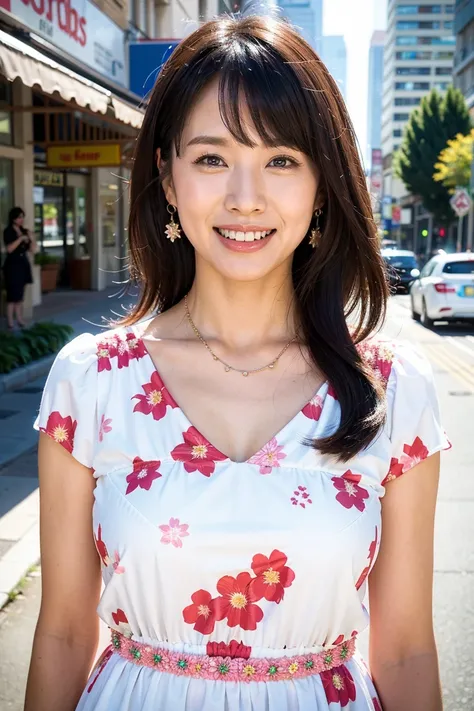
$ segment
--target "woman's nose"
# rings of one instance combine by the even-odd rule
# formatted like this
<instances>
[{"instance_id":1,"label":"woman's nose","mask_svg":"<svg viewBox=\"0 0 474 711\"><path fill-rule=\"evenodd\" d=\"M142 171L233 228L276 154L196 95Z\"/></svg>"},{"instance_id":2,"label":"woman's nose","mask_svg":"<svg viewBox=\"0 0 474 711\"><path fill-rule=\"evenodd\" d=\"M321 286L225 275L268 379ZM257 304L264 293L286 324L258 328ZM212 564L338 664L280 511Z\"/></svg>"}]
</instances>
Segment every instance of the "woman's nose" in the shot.
<instances>
[{"instance_id":1,"label":"woman's nose","mask_svg":"<svg viewBox=\"0 0 474 711\"><path fill-rule=\"evenodd\" d=\"M238 212L245 215L264 211L266 206L265 191L263 180L257 171L253 170L236 169L230 178L228 184L226 199L226 208L230 211Z\"/></svg>"}]
</instances>

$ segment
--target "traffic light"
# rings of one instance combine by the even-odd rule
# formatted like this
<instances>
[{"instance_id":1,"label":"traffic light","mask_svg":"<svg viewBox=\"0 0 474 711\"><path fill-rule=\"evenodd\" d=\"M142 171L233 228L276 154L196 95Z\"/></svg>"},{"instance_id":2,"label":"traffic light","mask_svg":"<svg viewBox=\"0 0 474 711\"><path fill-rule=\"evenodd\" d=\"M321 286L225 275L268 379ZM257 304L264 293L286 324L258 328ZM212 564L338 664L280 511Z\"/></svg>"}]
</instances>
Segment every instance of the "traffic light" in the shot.
<instances>
[{"instance_id":1,"label":"traffic light","mask_svg":"<svg viewBox=\"0 0 474 711\"><path fill-rule=\"evenodd\" d=\"M439 230L439 236L440 238L444 238L446 236L446 232L445 228L441 227Z\"/></svg>"},{"instance_id":2,"label":"traffic light","mask_svg":"<svg viewBox=\"0 0 474 711\"><path fill-rule=\"evenodd\" d=\"M427 229L423 229L421 233L424 238L426 238L428 235L428 231Z\"/></svg>"}]
</instances>

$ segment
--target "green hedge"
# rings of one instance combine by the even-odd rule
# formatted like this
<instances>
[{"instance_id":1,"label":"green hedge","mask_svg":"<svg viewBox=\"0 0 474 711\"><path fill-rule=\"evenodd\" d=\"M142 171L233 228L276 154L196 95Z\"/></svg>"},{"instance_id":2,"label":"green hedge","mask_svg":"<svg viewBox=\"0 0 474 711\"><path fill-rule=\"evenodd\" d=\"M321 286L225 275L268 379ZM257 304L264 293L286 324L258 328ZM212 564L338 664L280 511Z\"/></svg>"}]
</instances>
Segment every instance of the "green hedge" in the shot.
<instances>
[{"instance_id":1,"label":"green hedge","mask_svg":"<svg viewBox=\"0 0 474 711\"><path fill-rule=\"evenodd\" d=\"M50 322L42 322L16 333L6 331L0 332L0 373L4 374L22 366L51 354L55 354L70 338L74 330L68 325L63 325Z\"/></svg>"}]
</instances>

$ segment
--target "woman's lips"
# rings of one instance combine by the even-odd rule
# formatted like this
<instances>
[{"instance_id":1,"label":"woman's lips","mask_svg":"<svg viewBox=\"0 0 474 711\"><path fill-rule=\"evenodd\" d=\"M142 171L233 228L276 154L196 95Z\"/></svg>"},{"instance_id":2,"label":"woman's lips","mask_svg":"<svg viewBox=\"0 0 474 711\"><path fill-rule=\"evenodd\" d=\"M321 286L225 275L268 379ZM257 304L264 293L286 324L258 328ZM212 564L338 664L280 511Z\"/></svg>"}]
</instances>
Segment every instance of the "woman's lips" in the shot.
<instances>
[{"instance_id":1,"label":"woman's lips","mask_svg":"<svg viewBox=\"0 0 474 711\"><path fill-rule=\"evenodd\" d=\"M242 252L250 252L259 251L269 244L276 231L276 229L266 237L251 241L238 241L234 239L223 237L215 227L214 231L222 245L231 251ZM257 230L261 232L265 230ZM256 229L251 231L257 231Z\"/></svg>"}]
</instances>

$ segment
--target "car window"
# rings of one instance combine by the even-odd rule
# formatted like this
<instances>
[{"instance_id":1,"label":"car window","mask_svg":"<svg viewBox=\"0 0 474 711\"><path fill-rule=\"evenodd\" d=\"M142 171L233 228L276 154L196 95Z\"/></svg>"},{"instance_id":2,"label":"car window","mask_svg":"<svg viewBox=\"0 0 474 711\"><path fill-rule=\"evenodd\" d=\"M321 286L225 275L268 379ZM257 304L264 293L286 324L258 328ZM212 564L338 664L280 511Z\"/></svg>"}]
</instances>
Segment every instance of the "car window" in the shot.
<instances>
[{"instance_id":1,"label":"car window","mask_svg":"<svg viewBox=\"0 0 474 711\"><path fill-rule=\"evenodd\" d=\"M415 256L407 255L384 255L385 261L391 266L395 268L417 268L418 264Z\"/></svg>"},{"instance_id":2,"label":"car window","mask_svg":"<svg viewBox=\"0 0 474 711\"><path fill-rule=\"evenodd\" d=\"M437 263L436 260L430 260L422 269L420 277L423 278L430 276L433 272L435 268Z\"/></svg>"},{"instance_id":3,"label":"car window","mask_svg":"<svg viewBox=\"0 0 474 711\"><path fill-rule=\"evenodd\" d=\"M454 274L474 274L474 259L464 261L450 262L446 263L443 268L443 273Z\"/></svg>"}]
</instances>

